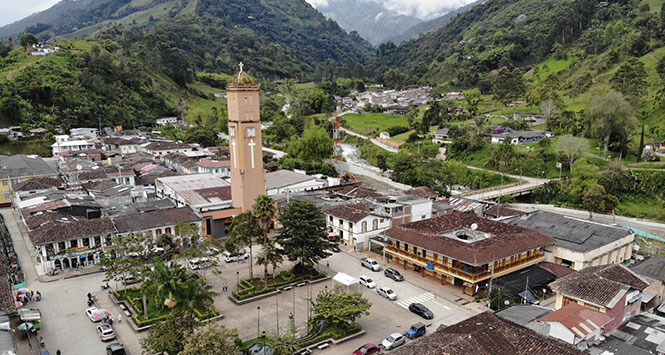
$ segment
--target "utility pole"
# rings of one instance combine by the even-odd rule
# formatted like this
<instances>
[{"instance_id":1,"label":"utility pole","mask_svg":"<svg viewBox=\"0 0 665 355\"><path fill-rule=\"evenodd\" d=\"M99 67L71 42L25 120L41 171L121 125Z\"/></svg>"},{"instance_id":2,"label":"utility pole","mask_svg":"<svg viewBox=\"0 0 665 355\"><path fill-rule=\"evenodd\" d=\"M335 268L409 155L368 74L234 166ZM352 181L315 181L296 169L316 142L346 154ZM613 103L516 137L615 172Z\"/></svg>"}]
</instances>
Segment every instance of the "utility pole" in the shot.
<instances>
[{"instance_id":1,"label":"utility pole","mask_svg":"<svg viewBox=\"0 0 665 355\"><path fill-rule=\"evenodd\" d=\"M529 280L529 276L527 276L526 280L525 293L523 299L523 303L526 304L527 302L528 285Z\"/></svg>"},{"instance_id":2,"label":"utility pole","mask_svg":"<svg viewBox=\"0 0 665 355\"><path fill-rule=\"evenodd\" d=\"M495 258L493 255L492 262L492 269L490 279L488 292L487 299L487 306L490 310L491 309L490 304L491 306L491 296L492 286L494 271L495 260L493 259Z\"/></svg>"}]
</instances>

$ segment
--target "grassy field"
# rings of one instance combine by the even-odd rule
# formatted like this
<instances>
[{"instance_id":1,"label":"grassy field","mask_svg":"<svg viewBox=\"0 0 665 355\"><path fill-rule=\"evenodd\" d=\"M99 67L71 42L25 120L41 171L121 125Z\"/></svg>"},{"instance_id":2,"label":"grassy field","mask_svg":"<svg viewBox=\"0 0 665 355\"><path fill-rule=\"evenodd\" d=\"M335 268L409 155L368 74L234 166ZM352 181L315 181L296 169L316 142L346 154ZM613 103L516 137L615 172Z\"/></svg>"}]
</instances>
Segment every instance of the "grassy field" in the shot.
<instances>
[{"instance_id":1,"label":"grassy field","mask_svg":"<svg viewBox=\"0 0 665 355\"><path fill-rule=\"evenodd\" d=\"M394 115L379 113L367 113L365 114L348 114L343 116L342 119L343 126L355 132L363 135L372 136L372 137L377 135L382 131L394 126L408 126L408 122L405 116Z\"/></svg>"},{"instance_id":2,"label":"grassy field","mask_svg":"<svg viewBox=\"0 0 665 355\"><path fill-rule=\"evenodd\" d=\"M0 145L0 155L16 155L14 154L38 155L44 157L51 157L52 153L51 144L53 144L53 141L44 139L42 140L14 141L7 142Z\"/></svg>"}]
</instances>

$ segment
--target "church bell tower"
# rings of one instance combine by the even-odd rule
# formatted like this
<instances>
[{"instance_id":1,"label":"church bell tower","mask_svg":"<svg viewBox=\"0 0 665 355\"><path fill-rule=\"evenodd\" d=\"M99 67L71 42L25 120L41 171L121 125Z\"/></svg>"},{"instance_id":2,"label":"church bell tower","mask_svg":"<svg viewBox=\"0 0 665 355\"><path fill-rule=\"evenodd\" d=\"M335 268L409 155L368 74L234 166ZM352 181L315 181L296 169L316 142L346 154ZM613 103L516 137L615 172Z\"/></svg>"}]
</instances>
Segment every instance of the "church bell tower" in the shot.
<instances>
[{"instance_id":1,"label":"church bell tower","mask_svg":"<svg viewBox=\"0 0 665 355\"><path fill-rule=\"evenodd\" d=\"M243 65L241 61L239 73L233 77L233 81L227 86L228 120L228 128L231 157L231 171L232 199L234 208L241 208L242 212L250 210L257 196L266 193L265 186L265 176L263 168L262 140L261 136L259 87L243 69Z\"/></svg>"}]
</instances>

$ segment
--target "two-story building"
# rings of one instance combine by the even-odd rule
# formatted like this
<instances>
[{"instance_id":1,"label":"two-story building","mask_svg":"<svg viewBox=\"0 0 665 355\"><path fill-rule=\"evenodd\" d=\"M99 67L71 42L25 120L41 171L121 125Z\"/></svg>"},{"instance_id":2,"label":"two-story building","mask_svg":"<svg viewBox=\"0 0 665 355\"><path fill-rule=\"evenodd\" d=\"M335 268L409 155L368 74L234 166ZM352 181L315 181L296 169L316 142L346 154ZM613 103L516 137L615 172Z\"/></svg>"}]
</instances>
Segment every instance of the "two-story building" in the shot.
<instances>
[{"instance_id":1,"label":"two-story building","mask_svg":"<svg viewBox=\"0 0 665 355\"><path fill-rule=\"evenodd\" d=\"M72 138L68 135L54 135L55 141L51 146L53 156L57 156L61 153L72 151L89 150L95 149L95 142L89 139Z\"/></svg>"},{"instance_id":2,"label":"two-story building","mask_svg":"<svg viewBox=\"0 0 665 355\"><path fill-rule=\"evenodd\" d=\"M35 178L44 178L48 177L57 178L58 173L41 158L35 155L27 155L19 154L11 156L0 156L0 206L10 206L13 196L12 185L17 184Z\"/></svg>"},{"instance_id":3,"label":"two-story building","mask_svg":"<svg viewBox=\"0 0 665 355\"><path fill-rule=\"evenodd\" d=\"M616 264L587 267L575 273L559 279L548 285L556 294L555 309L560 309L570 303L576 303L584 307L609 315L613 319L603 327L603 332L611 332L629 318L640 313L643 292L649 285L646 281L622 265Z\"/></svg>"},{"instance_id":4,"label":"two-story building","mask_svg":"<svg viewBox=\"0 0 665 355\"><path fill-rule=\"evenodd\" d=\"M193 165L198 168L198 173L208 173L214 176L225 178L229 178L231 174L231 159L201 159Z\"/></svg>"},{"instance_id":5,"label":"two-story building","mask_svg":"<svg viewBox=\"0 0 665 355\"><path fill-rule=\"evenodd\" d=\"M520 215L502 221L509 224L540 231L556 239L554 245L546 249L546 260L551 262L569 267L575 270L580 270L586 267L616 263L621 263L631 258L635 233L629 229L543 211L534 212Z\"/></svg>"},{"instance_id":6,"label":"two-story building","mask_svg":"<svg viewBox=\"0 0 665 355\"><path fill-rule=\"evenodd\" d=\"M167 141L154 141L142 144L140 147L140 151L151 156L156 160L160 160L164 156L168 154L175 153L182 153L191 152L195 149L191 145L179 142Z\"/></svg>"},{"instance_id":7,"label":"two-story building","mask_svg":"<svg viewBox=\"0 0 665 355\"><path fill-rule=\"evenodd\" d=\"M391 224L390 216L375 206L373 206L368 202L364 201L334 206L324 209L323 212L326 216L326 222L328 230L335 235L345 244L360 250L365 250L370 237L375 236L389 228Z\"/></svg>"},{"instance_id":8,"label":"two-story building","mask_svg":"<svg viewBox=\"0 0 665 355\"><path fill-rule=\"evenodd\" d=\"M139 152L141 144L146 143L146 140L142 138L127 138L129 139L118 137L108 137L103 139L103 147L105 151L112 152L120 153L124 155L129 154L134 154Z\"/></svg>"},{"instance_id":9,"label":"two-story building","mask_svg":"<svg viewBox=\"0 0 665 355\"><path fill-rule=\"evenodd\" d=\"M535 264L545 259L545 248L554 244L554 239L538 231L510 225L465 213L450 213L415 222L394 226L384 232L384 238L387 242L385 249L389 262L420 272L424 276L434 277L441 282L461 286L463 292L472 295L492 277L498 277Z\"/></svg>"}]
</instances>

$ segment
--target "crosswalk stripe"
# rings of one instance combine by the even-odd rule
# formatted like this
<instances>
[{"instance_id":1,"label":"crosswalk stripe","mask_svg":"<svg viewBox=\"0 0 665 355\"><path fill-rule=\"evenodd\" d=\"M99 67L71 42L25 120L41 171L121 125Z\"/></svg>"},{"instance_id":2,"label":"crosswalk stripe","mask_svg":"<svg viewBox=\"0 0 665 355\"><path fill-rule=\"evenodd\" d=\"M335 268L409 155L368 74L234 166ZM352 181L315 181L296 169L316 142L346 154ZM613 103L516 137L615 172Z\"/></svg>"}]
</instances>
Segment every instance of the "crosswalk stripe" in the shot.
<instances>
[{"instance_id":1,"label":"crosswalk stripe","mask_svg":"<svg viewBox=\"0 0 665 355\"><path fill-rule=\"evenodd\" d=\"M432 293L428 292L426 292L412 297L405 300L399 301L397 302L400 306L405 308L408 309L409 305L413 303L423 303L430 300L434 299L435 297Z\"/></svg>"}]
</instances>

